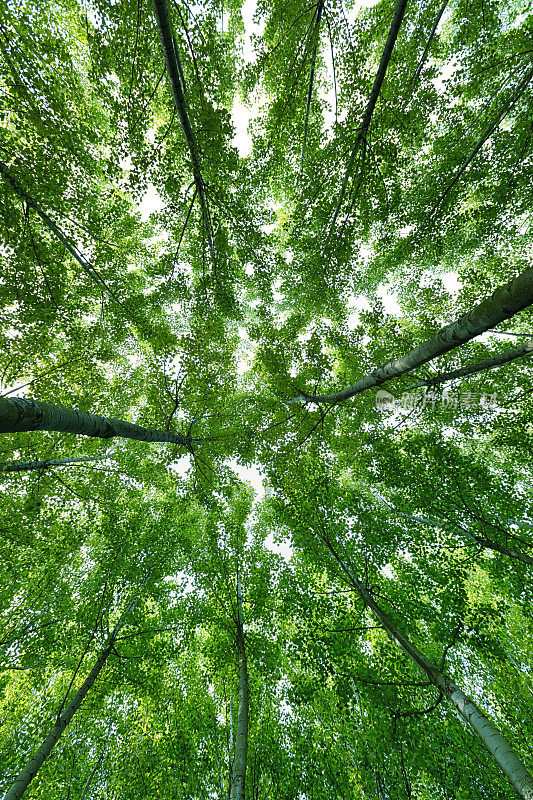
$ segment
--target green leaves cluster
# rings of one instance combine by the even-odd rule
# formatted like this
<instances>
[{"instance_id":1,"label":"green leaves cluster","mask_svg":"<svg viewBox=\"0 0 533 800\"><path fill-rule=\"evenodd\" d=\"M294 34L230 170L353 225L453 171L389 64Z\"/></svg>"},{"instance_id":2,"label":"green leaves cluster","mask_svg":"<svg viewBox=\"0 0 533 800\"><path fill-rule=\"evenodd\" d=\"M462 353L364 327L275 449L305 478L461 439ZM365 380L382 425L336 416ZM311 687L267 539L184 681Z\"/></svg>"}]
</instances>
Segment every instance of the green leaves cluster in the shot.
<instances>
[{"instance_id":1,"label":"green leaves cluster","mask_svg":"<svg viewBox=\"0 0 533 800\"><path fill-rule=\"evenodd\" d=\"M368 129L361 127L396 4L258 0L254 42L249 42L249 4L173 1L168 7L198 159L196 166L171 95L153 8L140 2L10 0L0 11L0 390L188 436L189 448L119 439L113 444L54 431L2 435L2 463L101 455L101 459L0 475L0 791L6 791L84 680L118 622L121 629L99 678L29 788L28 796L107 799L228 797L235 758L239 687L237 584L241 584L250 702L246 797L297 800L317 797L361 800L514 797L513 790L487 752L365 602L359 584L409 641L481 706L529 769L532 764L531 676L533 651L531 572L533 563L531 362L528 356L426 392L422 381L487 358L532 336L530 308L479 338L384 386L400 403L380 410L372 390L333 406L307 402L304 396L338 390L418 345L529 266L532 243L531 10L523 0L464 0L408 6ZM252 152L244 157L237 148L240 102L250 108ZM205 204L200 203L195 168L201 172Z\"/></svg>"}]
</instances>

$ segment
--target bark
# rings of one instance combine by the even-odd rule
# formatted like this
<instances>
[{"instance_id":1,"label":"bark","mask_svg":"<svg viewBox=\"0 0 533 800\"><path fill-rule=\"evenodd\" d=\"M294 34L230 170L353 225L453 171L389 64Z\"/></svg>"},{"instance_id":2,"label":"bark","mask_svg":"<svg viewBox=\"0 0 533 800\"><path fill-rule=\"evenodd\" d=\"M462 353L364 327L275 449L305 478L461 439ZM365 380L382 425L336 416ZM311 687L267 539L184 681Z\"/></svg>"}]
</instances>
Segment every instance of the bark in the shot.
<instances>
[{"instance_id":1,"label":"bark","mask_svg":"<svg viewBox=\"0 0 533 800\"><path fill-rule=\"evenodd\" d=\"M41 745L27 763L15 781L5 794L3 800L19 800L52 750L56 743L76 712L82 704L86 696L96 681L114 647L117 637L127 618L138 601L140 595L136 595L131 601L119 620L109 637L104 648L98 657L93 668L72 699L58 717L50 732ZM150 571L142 583L144 584L148 578Z\"/></svg>"},{"instance_id":2,"label":"bark","mask_svg":"<svg viewBox=\"0 0 533 800\"><path fill-rule=\"evenodd\" d=\"M366 138L392 53L405 12L408 0L397 0L395 11L386 42L380 61L369 100L365 112L359 133L351 152L341 188L338 202L333 215L331 226L332 228L337 218L345 196L348 183L359 148Z\"/></svg>"},{"instance_id":3,"label":"bark","mask_svg":"<svg viewBox=\"0 0 533 800\"><path fill-rule=\"evenodd\" d=\"M205 185L201 174L199 158L199 150L191 123L188 114L184 94L184 87L183 72L176 43L172 33L166 0L152 0L154 12L163 49L166 69L172 92L175 107L177 111L190 154L193 175L201 209L204 228L214 265L216 265L215 251L205 193Z\"/></svg>"},{"instance_id":4,"label":"bark","mask_svg":"<svg viewBox=\"0 0 533 800\"><path fill-rule=\"evenodd\" d=\"M230 695L230 715L229 738L228 749L229 757L228 762L229 766L228 773L229 778L228 789L228 800L230 797L232 786L234 752L233 725L233 700Z\"/></svg>"},{"instance_id":5,"label":"bark","mask_svg":"<svg viewBox=\"0 0 533 800\"><path fill-rule=\"evenodd\" d=\"M116 634L112 634L107 645L98 658L93 668L73 698L50 731L40 747L30 759L13 784L4 796L4 800L18 800L22 797L28 786L51 751L77 710L81 705L87 694L95 682L105 664L114 644Z\"/></svg>"},{"instance_id":6,"label":"bark","mask_svg":"<svg viewBox=\"0 0 533 800\"><path fill-rule=\"evenodd\" d=\"M41 402L32 399L0 397L0 432L15 432L39 430L57 431L107 439L117 436L146 442L170 442L189 448L192 442L191 437L147 428L124 421Z\"/></svg>"},{"instance_id":7,"label":"bark","mask_svg":"<svg viewBox=\"0 0 533 800\"><path fill-rule=\"evenodd\" d=\"M441 330L433 337L412 350L404 356L379 367L355 383L338 392L324 395L312 395L302 392L290 402L314 402L334 405L369 389L380 385L387 381L401 376L444 354L496 326L533 303L533 267L516 277L507 284L499 288L472 310Z\"/></svg>"},{"instance_id":8,"label":"bark","mask_svg":"<svg viewBox=\"0 0 533 800\"><path fill-rule=\"evenodd\" d=\"M533 338L516 347L505 351L495 356L456 370L442 373L432 378L425 380L421 380L420 384L426 387L430 387L435 386L447 381L463 377L483 371L490 370L503 365L517 358L527 356L533 354Z\"/></svg>"},{"instance_id":9,"label":"bark","mask_svg":"<svg viewBox=\"0 0 533 800\"><path fill-rule=\"evenodd\" d=\"M373 613L389 636L425 674L432 685L445 695L466 722L472 727L520 796L525 800L533 800L533 778L522 762L497 729L470 698L440 669L433 665L397 627L387 614L377 603L361 581L354 576L337 554L332 546L326 541L328 547L349 582L357 591L366 605Z\"/></svg>"},{"instance_id":10,"label":"bark","mask_svg":"<svg viewBox=\"0 0 533 800\"><path fill-rule=\"evenodd\" d=\"M6 473L45 469L54 466L64 466L76 463L81 463L104 460L109 458L110 452L99 456L85 456L60 459L50 459L28 462L0 463L0 473Z\"/></svg>"},{"instance_id":11,"label":"bark","mask_svg":"<svg viewBox=\"0 0 533 800\"><path fill-rule=\"evenodd\" d=\"M242 588L239 580L237 586L238 613L237 626L237 645L239 664L239 701L237 721L237 730L235 746L235 757L233 766L232 783L230 796L232 800L245 800L245 783L247 760L247 749L249 714L249 690L247 664L243 624L242 603Z\"/></svg>"}]
</instances>

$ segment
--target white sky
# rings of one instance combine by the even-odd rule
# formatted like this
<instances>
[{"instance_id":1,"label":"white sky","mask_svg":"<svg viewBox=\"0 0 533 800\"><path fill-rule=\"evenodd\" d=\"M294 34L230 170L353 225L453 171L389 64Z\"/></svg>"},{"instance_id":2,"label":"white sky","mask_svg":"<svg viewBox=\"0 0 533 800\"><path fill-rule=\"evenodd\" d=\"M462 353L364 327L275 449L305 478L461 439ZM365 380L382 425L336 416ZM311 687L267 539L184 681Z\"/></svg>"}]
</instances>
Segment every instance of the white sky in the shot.
<instances>
[{"instance_id":1,"label":"white sky","mask_svg":"<svg viewBox=\"0 0 533 800\"><path fill-rule=\"evenodd\" d=\"M233 472L238 476L241 481L251 484L256 494L256 501L258 502L262 500L264 496L264 489L263 478L259 471L255 466L247 467L241 465L231 459L228 463Z\"/></svg>"},{"instance_id":2,"label":"white sky","mask_svg":"<svg viewBox=\"0 0 533 800\"><path fill-rule=\"evenodd\" d=\"M142 221L147 222L151 214L162 209L164 204L155 187L151 184L149 184L147 191L140 204L138 209L141 214Z\"/></svg>"},{"instance_id":3,"label":"white sky","mask_svg":"<svg viewBox=\"0 0 533 800\"><path fill-rule=\"evenodd\" d=\"M235 128L233 143L242 158L250 154L252 147L252 139L248 132L248 128L251 118L258 113L260 101L257 97L250 107L244 105L242 98L236 96L231 111L232 121ZM242 8L242 15L244 27L244 34L242 39L243 47L242 55L246 63L251 63L255 61L255 55L252 43L252 35L261 36L265 26L263 22L258 24L254 22L253 18L258 0L246 0Z\"/></svg>"},{"instance_id":4,"label":"white sky","mask_svg":"<svg viewBox=\"0 0 533 800\"><path fill-rule=\"evenodd\" d=\"M252 139L248 131L248 126L253 115L258 111L258 104L249 108L244 105L240 97L235 97L231 111L231 116L235 131L233 138L233 143L242 159L251 153L252 147Z\"/></svg>"}]
</instances>

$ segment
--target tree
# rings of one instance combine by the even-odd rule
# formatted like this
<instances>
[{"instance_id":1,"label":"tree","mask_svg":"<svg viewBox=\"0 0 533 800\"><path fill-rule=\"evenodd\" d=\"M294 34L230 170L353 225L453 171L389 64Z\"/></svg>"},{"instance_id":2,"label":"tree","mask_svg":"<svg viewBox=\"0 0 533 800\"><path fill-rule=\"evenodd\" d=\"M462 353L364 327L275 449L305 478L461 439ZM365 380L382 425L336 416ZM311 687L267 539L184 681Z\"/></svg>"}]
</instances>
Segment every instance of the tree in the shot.
<instances>
[{"instance_id":1,"label":"tree","mask_svg":"<svg viewBox=\"0 0 533 800\"><path fill-rule=\"evenodd\" d=\"M365 9L350 1L257 0L254 42L246 5L221 3L16 0L0 12L0 308L1 507L0 512L0 763L5 799L27 795L74 798L372 798L532 798L532 474L531 340L532 270L531 9L520 0L457 0L417 7L385 0ZM250 108L252 152L242 156L235 145L236 108Z\"/></svg>"}]
</instances>

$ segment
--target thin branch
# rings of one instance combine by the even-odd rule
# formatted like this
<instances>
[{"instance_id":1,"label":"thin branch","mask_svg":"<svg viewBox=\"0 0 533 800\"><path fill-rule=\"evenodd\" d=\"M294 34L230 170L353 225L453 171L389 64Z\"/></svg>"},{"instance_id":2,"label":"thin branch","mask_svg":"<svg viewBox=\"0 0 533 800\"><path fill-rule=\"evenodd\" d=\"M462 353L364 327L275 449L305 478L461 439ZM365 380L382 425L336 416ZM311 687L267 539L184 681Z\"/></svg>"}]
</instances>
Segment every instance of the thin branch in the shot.
<instances>
[{"instance_id":1,"label":"thin branch","mask_svg":"<svg viewBox=\"0 0 533 800\"><path fill-rule=\"evenodd\" d=\"M210 223L205 187L200 168L199 151L186 106L184 90L180 76L183 72L179 55L171 29L166 0L152 0L164 54L166 71L170 83L175 107L179 117L190 155L193 175L201 208L205 234L207 238L215 273L217 262L215 252L212 229Z\"/></svg>"},{"instance_id":2,"label":"thin branch","mask_svg":"<svg viewBox=\"0 0 533 800\"><path fill-rule=\"evenodd\" d=\"M432 387L445 382L496 368L506 364L515 359L528 356L533 354L533 339L530 339L517 347L507 350L497 355L459 369L438 374L434 377L426 379L420 379L416 386Z\"/></svg>"},{"instance_id":3,"label":"thin branch","mask_svg":"<svg viewBox=\"0 0 533 800\"><path fill-rule=\"evenodd\" d=\"M124 309L123 304L100 276L95 268L88 263L75 246L71 244L63 232L53 220L43 211L39 207L34 199L28 194L25 191L10 173L6 165L0 161L0 171L18 195L24 199L28 207L33 209L45 225L56 237L64 246L86 274L120 306Z\"/></svg>"},{"instance_id":4,"label":"thin branch","mask_svg":"<svg viewBox=\"0 0 533 800\"><path fill-rule=\"evenodd\" d=\"M159 77L152 92L142 108L129 133L130 138L132 136L139 122L143 116L147 108L154 96L158 88L161 81L165 74L165 70L164 68Z\"/></svg>"},{"instance_id":5,"label":"thin branch","mask_svg":"<svg viewBox=\"0 0 533 800\"><path fill-rule=\"evenodd\" d=\"M372 118L396 41L404 16L408 0L397 0L393 18L383 52L380 61L358 136L351 152L345 172L338 201L332 219L331 225L332 229L338 217L346 192L348 183L358 151L368 134Z\"/></svg>"},{"instance_id":6,"label":"thin branch","mask_svg":"<svg viewBox=\"0 0 533 800\"><path fill-rule=\"evenodd\" d=\"M448 0L444 0L440 8L432 30L429 36L423 53L416 70L410 82L411 85L415 83L418 79L425 63L433 39L436 33L440 21L448 3Z\"/></svg>"},{"instance_id":7,"label":"thin branch","mask_svg":"<svg viewBox=\"0 0 533 800\"><path fill-rule=\"evenodd\" d=\"M439 691L438 698L434 704L425 709L415 709L403 712L393 712L393 717L396 718L411 716L419 716L428 714L435 710L444 698L444 694L440 689Z\"/></svg>"},{"instance_id":8,"label":"thin branch","mask_svg":"<svg viewBox=\"0 0 533 800\"><path fill-rule=\"evenodd\" d=\"M488 126L467 158L457 171L454 177L438 200L435 206L435 210L439 208L445 198L467 169L483 146L496 130L507 115L511 111L518 101L521 95L528 85L533 77L533 67L531 67L523 76L508 102L504 108L497 117L495 121Z\"/></svg>"},{"instance_id":9,"label":"thin branch","mask_svg":"<svg viewBox=\"0 0 533 800\"><path fill-rule=\"evenodd\" d=\"M309 116L313 90L315 70L316 59L318 47L320 40L320 23L324 4L324 0L320 0L317 7L315 27L316 40L312 56L308 91L305 114L303 142L300 163L300 169L302 169L305 157L307 139Z\"/></svg>"}]
</instances>

